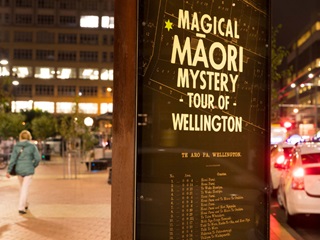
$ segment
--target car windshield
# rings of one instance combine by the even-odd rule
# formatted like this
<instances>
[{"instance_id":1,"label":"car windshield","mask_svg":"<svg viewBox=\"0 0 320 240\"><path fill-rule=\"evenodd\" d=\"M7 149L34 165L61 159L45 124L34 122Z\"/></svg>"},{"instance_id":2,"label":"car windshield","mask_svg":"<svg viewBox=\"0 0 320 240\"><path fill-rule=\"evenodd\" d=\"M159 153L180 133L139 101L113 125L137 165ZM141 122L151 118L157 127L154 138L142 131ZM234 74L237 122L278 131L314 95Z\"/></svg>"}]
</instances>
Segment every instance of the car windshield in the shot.
<instances>
[{"instance_id":1,"label":"car windshield","mask_svg":"<svg viewBox=\"0 0 320 240\"><path fill-rule=\"evenodd\" d=\"M316 153L314 154L305 154L301 156L302 162L302 164L309 164L316 163L320 163L320 153Z\"/></svg>"}]
</instances>

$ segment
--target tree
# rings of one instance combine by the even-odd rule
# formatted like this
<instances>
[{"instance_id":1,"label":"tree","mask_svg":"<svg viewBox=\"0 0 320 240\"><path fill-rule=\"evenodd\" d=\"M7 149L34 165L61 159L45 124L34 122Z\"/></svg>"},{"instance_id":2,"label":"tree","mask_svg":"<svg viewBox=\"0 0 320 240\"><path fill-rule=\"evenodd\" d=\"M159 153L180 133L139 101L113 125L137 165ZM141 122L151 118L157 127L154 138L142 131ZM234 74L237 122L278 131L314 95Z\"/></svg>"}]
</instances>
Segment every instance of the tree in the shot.
<instances>
[{"instance_id":1,"label":"tree","mask_svg":"<svg viewBox=\"0 0 320 240\"><path fill-rule=\"evenodd\" d=\"M54 136L56 133L56 127L57 123L56 119L51 116L47 115L41 115L43 116L35 117L31 122L31 127L34 138L40 140L45 140L46 138Z\"/></svg>"},{"instance_id":2,"label":"tree","mask_svg":"<svg viewBox=\"0 0 320 240\"><path fill-rule=\"evenodd\" d=\"M83 151L87 151L93 148L93 147L97 142L93 135L91 131L84 123L85 115L79 111L77 100L76 99L75 104L72 112L70 115L66 115L62 117L58 125L59 125L59 132L60 134L66 142L67 144L67 150L73 150L75 149L78 142L77 142L80 138L82 141L82 149Z\"/></svg>"},{"instance_id":3,"label":"tree","mask_svg":"<svg viewBox=\"0 0 320 240\"><path fill-rule=\"evenodd\" d=\"M4 76L0 78L0 112L10 112L11 110L10 101L11 103L13 89L12 80L9 76Z\"/></svg>"},{"instance_id":4,"label":"tree","mask_svg":"<svg viewBox=\"0 0 320 240\"><path fill-rule=\"evenodd\" d=\"M26 129L24 123L25 125L25 117L22 115L18 113L7 113L1 112L0 115L0 136L5 139L12 137L18 140L19 134L22 130Z\"/></svg>"},{"instance_id":5,"label":"tree","mask_svg":"<svg viewBox=\"0 0 320 240\"><path fill-rule=\"evenodd\" d=\"M282 25L278 25L277 27L273 28L272 27L271 36L271 109L272 111L271 122L279 122L280 115L279 112L279 96L280 80L287 77L291 75L292 67L283 70L282 65L284 58L288 56L288 51L285 47L277 45L277 36L279 32L282 27Z\"/></svg>"}]
</instances>

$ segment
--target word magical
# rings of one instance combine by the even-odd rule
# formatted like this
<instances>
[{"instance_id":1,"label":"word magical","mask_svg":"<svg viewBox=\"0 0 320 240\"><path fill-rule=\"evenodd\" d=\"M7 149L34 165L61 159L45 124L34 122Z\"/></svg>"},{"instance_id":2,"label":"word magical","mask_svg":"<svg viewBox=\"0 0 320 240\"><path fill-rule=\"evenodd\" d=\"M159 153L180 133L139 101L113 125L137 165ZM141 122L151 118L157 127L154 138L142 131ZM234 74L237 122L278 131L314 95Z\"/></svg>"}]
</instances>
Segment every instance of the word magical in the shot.
<instances>
[{"instance_id":1,"label":"word magical","mask_svg":"<svg viewBox=\"0 0 320 240\"><path fill-rule=\"evenodd\" d=\"M197 39L191 43L191 37L183 35L174 35L170 62L184 67L178 67L176 85L179 88L197 90L201 90L203 93L187 91L188 101L189 108L216 109L228 111L230 97L228 94L236 92L236 88L239 77L239 74L243 72L243 62L244 52L243 47L230 44L222 43L218 41L205 41L207 34L239 39L238 28L238 23L229 19L220 18L206 14L199 16L197 12L190 13L189 11L180 9L178 19L178 28L195 32ZM174 130L185 131L242 132L242 118L234 116L205 115L172 113L172 121Z\"/></svg>"}]
</instances>

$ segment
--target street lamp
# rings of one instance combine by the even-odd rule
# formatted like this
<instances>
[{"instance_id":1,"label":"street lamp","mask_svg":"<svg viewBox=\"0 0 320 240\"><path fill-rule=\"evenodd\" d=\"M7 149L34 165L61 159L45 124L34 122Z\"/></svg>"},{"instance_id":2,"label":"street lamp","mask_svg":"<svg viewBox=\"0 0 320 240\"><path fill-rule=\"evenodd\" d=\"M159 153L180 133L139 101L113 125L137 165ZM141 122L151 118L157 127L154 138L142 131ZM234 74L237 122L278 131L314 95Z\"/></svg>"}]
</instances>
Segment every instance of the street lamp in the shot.
<instances>
[{"instance_id":1,"label":"street lamp","mask_svg":"<svg viewBox=\"0 0 320 240\"><path fill-rule=\"evenodd\" d=\"M1 70L0 68L1 72L0 70L0 76L8 76L9 74L9 72L4 70L6 70L6 67L4 66L8 65L9 61L8 63L8 60L4 59L1 59L0 62Z\"/></svg>"},{"instance_id":2,"label":"street lamp","mask_svg":"<svg viewBox=\"0 0 320 240\"><path fill-rule=\"evenodd\" d=\"M14 112L17 112L17 107L16 92L16 88L19 84L19 81L18 80L14 80L12 81L13 89L14 104Z\"/></svg>"}]
</instances>

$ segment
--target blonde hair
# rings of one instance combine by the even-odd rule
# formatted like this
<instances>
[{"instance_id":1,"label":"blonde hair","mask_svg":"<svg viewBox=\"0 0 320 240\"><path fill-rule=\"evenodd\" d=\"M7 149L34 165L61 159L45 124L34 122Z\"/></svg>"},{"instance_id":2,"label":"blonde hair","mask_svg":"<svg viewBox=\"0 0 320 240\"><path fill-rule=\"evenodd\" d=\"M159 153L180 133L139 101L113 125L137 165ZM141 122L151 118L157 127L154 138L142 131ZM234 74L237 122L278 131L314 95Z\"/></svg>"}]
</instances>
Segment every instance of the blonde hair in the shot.
<instances>
[{"instance_id":1,"label":"blonde hair","mask_svg":"<svg viewBox=\"0 0 320 240\"><path fill-rule=\"evenodd\" d=\"M19 138L20 142L22 140L31 140L32 138L32 136L30 132L26 130L24 130L19 134Z\"/></svg>"}]
</instances>

